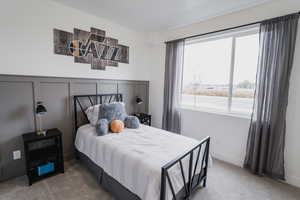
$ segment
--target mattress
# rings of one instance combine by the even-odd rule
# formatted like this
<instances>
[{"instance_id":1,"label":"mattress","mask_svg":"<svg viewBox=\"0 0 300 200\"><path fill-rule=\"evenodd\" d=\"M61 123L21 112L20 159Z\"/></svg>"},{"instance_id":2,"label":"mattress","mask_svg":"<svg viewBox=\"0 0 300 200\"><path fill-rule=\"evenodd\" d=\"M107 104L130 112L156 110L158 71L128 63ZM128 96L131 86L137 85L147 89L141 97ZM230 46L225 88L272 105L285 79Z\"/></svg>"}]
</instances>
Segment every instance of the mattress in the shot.
<instances>
[{"instance_id":1,"label":"mattress","mask_svg":"<svg viewBox=\"0 0 300 200\"><path fill-rule=\"evenodd\" d=\"M76 149L85 155L101 168L109 175L133 193L143 200L160 200L161 167L177 157L188 151L200 143L197 140L152 127L143 125L138 129L124 129L123 133L116 134L112 133L104 136L97 136L95 128L88 123L78 129L75 142ZM170 174L173 185L176 192L180 190L183 186L182 180L179 167L176 166L171 169ZM188 159L184 159L183 164L187 175L188 169ZM166 197L167 200L172 199L171 191L167 188ZM200 153L202 158L203 152Z\"/></svg>"}]
</instances>

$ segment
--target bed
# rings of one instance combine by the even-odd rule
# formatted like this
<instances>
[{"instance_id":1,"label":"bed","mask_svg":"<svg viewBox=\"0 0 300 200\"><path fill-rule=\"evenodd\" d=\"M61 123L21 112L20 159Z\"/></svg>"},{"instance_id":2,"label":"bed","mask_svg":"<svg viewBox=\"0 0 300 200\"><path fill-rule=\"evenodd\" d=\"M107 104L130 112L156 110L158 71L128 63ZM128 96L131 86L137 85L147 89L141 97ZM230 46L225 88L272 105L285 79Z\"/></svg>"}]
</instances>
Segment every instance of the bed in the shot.
<instances>
[{"instance_id":1,"label":"bed","mask_svg":"<svg viewBox=\"0 0 300 200\"><path fill-rule=\"evenodd\" d=\"M91 105L106 103L110 103L116 101L122 101L122 94L101 94L97 95L84 95L74 96L75 128L75 141L76 157L84 163L96 177L99 183L117 199L128 200L164 200L189 199L194 191L199 188L206 186L207 172L210 160L209 153L210 138L206 137L201 141L196 140L159 129L150 126L142 125L137 129L125 129L121 134L110 134L103 136L97 136L95 128L86 121L85 110L86 104Z\"/></svg>"}]
</instances>

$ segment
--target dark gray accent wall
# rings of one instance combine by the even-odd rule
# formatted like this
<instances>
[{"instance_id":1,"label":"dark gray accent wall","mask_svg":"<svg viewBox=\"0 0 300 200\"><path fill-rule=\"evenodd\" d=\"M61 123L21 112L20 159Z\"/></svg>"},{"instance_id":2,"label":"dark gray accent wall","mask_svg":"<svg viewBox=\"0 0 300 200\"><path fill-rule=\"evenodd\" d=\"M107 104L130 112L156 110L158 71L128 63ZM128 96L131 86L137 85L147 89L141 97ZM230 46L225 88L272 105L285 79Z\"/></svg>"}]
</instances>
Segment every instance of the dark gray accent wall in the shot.
<instances>
[{"instance_id":1,"label":"dark gray accent wall","mask_svg":"<svg viewBox=\"0 0 300 200\"><path fill-rule=\"evenodd\" d=\"M122 93L126 107L128 113L139 112L148 112L149 90L149 81L143 81L108 80L98 79L66 78L27 76L0 75L0 181L13 177L25 174L24 154L21 134L36 130L36 117L34 113L35 105L37 101L43 101L47 108L48 112L43 118L43 128L59 128L63 133L64 155L66 159L72 158L74 150L73 143L74 118L73 113L73 103L72 98L74 95L87 94ZM18 160L13 160L13 151L21 149L22 159ZM143 104L136 106L135 101L135 96L139 96L144 100Z\"/></svg>"}]
</instances>

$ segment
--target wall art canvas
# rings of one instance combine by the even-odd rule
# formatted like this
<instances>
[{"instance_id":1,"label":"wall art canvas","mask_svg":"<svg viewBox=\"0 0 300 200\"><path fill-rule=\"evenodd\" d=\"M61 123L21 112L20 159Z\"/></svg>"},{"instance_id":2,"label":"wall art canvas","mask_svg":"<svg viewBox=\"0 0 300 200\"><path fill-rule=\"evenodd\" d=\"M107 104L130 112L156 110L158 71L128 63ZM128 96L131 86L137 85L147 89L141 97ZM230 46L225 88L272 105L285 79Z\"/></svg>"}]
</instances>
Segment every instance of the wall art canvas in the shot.
<instances>
[{"instance_id":1,"label":"wall art canvas","mask_svg":"<svg viewBox=\"0 0 300 200\"><path fill-rule=\"evenodd\" d=\"M54 29L54 53L59 55L72 56L74 57L74 62L77 63L90 64L92 69L101 70L105 70L107 65L108 66L118 67L118 63L129 63L129 47L119 44L117 39L106 37L106 34L104 30L93 28L90 29L90 32L74 28L73 33L67 32L62 30Z\"/></svg>"}]
</instances>

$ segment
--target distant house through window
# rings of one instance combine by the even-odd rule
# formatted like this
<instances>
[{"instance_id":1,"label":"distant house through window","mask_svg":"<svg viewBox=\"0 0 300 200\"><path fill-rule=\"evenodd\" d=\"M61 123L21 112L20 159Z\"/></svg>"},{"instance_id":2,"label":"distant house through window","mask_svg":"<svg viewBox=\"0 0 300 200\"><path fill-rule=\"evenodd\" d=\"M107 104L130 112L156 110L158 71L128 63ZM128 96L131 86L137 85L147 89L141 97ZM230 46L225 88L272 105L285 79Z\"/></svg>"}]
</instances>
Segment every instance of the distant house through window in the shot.
<instances>
[{"instance_id":1,"label":"distant house through window","mask_svg":"<svg viewBox=\"0 0 300 200\"><path fill-rule=\"evenodd\" d=\"M194 108L233 113L249 115L252 110L256 76L259 45L258 26L250 29L222 34L186 41L184 60L183 79L181 103L183 107L187 107Z\"/></svg>"}]
</instances>

